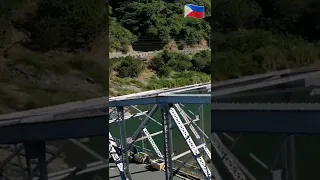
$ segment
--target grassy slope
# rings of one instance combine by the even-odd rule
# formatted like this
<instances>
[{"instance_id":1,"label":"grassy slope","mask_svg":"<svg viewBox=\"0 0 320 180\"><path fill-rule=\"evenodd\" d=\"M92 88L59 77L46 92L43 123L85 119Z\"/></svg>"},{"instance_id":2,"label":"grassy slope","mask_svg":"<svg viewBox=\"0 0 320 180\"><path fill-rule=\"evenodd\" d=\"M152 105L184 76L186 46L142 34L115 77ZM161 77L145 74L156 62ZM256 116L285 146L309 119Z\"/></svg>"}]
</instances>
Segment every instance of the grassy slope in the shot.
<instances>
[{"instance_id":1,"label":"grassy slope","mask_svg":"<svg viewBox=\"0 0 320 180\"><path fill-rule=\"evenodd\" d=\"M129 94L139 92L156 89L167 88L171 88L183 86L193 84L201 83L210 82L211 76L203 73L197 72L173 72L169 77L165 78L161 78L157 76L155 72L150 69L149 68L145 68L143 72L136 78L123 78L117 77L116 72L112 71L109 82L110 86L109 96L117 96ZM144 61L146 67L147 67L150 60L150 58ZM115 67L118 65L116 62Z\"/></svg>"},{"instance_id":2,"label":"grassy slope","mask_svg":"<svg viewBox=\"0 0 320 180\"><path fill-rule=\"evenodd\" d=\"M25 38L24 34L14 29L7 35L8 43L5 47L11 47L2 50L0 54L0 113L6 113L14 111L35 108L77 100L84 99L106 95L107 80L107 64L106 60L107 54L104 49L107 49L106 42L99 40L92 44L92 49L88 52L84 52L81 54L71 54L58 51L43 53L35 52L25 47L20 43L12 44L13 40L23 42Z\"/></svg>"}]
</instances>

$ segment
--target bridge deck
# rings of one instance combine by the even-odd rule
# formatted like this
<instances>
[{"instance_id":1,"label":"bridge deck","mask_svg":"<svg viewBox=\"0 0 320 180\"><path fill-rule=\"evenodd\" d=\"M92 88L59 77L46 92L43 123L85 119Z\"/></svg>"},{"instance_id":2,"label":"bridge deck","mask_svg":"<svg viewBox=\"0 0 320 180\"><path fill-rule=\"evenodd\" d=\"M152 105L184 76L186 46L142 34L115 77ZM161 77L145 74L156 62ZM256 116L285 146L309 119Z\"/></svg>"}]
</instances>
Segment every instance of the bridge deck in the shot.
<instances>
[{"instance_id":1,"label":"bridge deck","mask_svg":"<svg viewBox=\"0 0 320 180\"><path fill-rule=\"evenodd\" d=\"M146 180L161 180L165 179L165 172L161 171L153 171L147 170L143 164L130 164L129 166L130 172L131 174L133 179ZM119 180L120 178L119 170L118 169L115 164L111 163L109 165L109 180ZM183 178L180 178L174 175L173 180L180 180Z\"/></svg>"}]
</instances>

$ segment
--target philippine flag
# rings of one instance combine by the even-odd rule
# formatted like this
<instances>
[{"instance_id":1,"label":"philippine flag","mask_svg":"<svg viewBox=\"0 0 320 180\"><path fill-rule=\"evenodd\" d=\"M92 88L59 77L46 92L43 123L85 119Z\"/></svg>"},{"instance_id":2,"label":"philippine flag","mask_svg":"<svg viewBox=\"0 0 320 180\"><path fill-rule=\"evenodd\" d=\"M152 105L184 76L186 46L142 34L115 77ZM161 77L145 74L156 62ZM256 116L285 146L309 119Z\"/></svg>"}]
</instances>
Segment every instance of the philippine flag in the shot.
<instances>
[{"instance_id":1,"label":"philippine flag","mask_svg":"<svg viewBox=\"0 0 320 180\"><path fill-rule=\"evenodd\" d=\"M200 6L191 4L188 4L184 6L184 17L202 18L206 17L205 16L204 14L205 10L204 6Z\"/></svg>"}]
</instances>

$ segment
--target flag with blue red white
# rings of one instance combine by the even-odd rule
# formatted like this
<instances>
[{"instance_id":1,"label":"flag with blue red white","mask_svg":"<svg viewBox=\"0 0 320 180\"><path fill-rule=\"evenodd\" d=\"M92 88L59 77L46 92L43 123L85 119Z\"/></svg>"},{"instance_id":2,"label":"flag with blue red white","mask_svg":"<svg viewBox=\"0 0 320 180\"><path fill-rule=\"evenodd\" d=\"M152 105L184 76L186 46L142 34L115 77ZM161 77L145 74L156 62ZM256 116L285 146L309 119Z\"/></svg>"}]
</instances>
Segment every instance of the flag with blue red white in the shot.
<instances>
[{"instance_id":1,"label":"flag with blue red white","mask_svg":"<svg viewBox=\"0 0 320 180\"><path fill-rule=\"evenodd\" d=\"M204 6L200 6L191 4L188 4L184 6L184 17L188 17L199 18L201 19L205 17L205 8Z\"/></svg>"}]
</instances>

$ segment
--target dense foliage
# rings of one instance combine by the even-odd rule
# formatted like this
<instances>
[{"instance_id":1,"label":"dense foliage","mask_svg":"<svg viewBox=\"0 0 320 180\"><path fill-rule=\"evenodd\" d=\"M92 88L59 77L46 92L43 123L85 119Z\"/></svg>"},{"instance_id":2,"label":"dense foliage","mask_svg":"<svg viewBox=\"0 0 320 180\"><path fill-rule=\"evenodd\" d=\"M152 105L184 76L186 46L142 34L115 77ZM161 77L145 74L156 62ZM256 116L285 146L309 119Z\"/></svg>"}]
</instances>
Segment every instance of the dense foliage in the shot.
<instances>
[{"instance_id":1,"label":"dense foliage","mask_svg":"<svg viewBox=\"0 0 320 180\"><path fill-rule=\"evenodd\" d=\"M108 27L107 20L106 2L99 0L93 0L89 1L85 0L62 0L58 1L54 0L38 0L38 9L35 13L31 14L16 25L30 36L32 47L41 50L49 50L58 48L61 49L71 49L73 50L81 48L85 48L98 37L104 34Z\"/></svg>"},{"instance_id":2,"label":"dense foliage","mask_svg":"<svg viewBox=\"0 0 320 180\"><path fill-rule=\"evenodd\" d=\"M104 96L108 88L107 57L107 46L106 42L108 26L108 14L106 1L100 0L0 0L0 113L7 113L15 111L36 108L96 97L99 96Z\"/></svg>"},{"instance_id":3,"label":"dense foliage","mask_svg":"<svg viewBox=\"0 0 320 180\"><path fill-rule=\"evenodd\" d=\"M116 68L117 72L118 72L118 76L123 78L126 77L130 77L134 78L136 77L144 70L145 66L142 60L143 59L137 59L131 56L126 56L128 57L120 58L115 59L115 61L119 61L120 63L119 67Z\"/></svg>"},{"instance_id":4,"label":"dense foliage","mask_svg":"<svg viewBox=\"0 0 320 180\"><path fill-rule=\"evenodd\" d=\"M209 40L210 33L211 29L209 23L211 11L211 7L210 0L177 0L173 1L161 0L137 0L133 1L129 0L121 0L117 1L111 1L110 4L113 9L111 16L115 18L116 23L112 23L110 29L110 37L112 37L111 44L112 50L116 49L120 49L124 46L132 44L133 36L126 30L128 30L133 34L138 37L138 41L147 41L151 39L158 42L167 43L172 40L177 41L179 45L188 45L197 44L202 40ZM192 4L205 5L206 7L206 16L205 20L196 19L183 17L183 6L190 3ZM117 44L113 41L118 41L121 42ZM117 23L121 24L120 27Z\"/></svg>"},{"instance_id":5,"label":"dense foliage","mask_svg":"<svg viewBox=\"0 0 320 180\"><path fill-rule=\"evenodd\" d=\"M239 77L244 75L248 75L282 69L299 67L313 64L320 59L320 47L318 43L320 39L320 1L314 0L221 0L217 0L213 5L213 27L214 32L211 47L214 54L213 58L212 71L213 80L219 80Z\"/></svg>"},{"instance_id":6,"label":"dense foliage","mask_svg":"<svg viewBox=\"0 0 320 180\"><path fill-rule=\"evenodd\" d=\"M125 51L127 50L129 45L131 45L135 40L136 42L136 36L131 33L131 32L120 25L117 21L115 17L110 16L109 19L109 30L110 34L109 39L110 46L109 44L110 50L111 51ZM109 5L109 12L111 16L112 14L112 9Z\"/></svg>"},{"instance_id":7,"label":"dense foliage","mask_svg":"<svg viewBox=\"0 0 320 180\"><path fill-rule=\"evenodd\" d=\"M202 51L194 55L184 55L174 52L166 50L148 60L137 58L130 56L110 59L110 67L109 71L111 75L110 77L110 95L115 96L134 93L137 92L165 88L171 88L184 86L192 84L202 83L206 83L210 81L211 75L210 69L211 65L211 51Z\"/></svg>"},{"instance_id":8,"label":"dense foliage","mask_svg":"<svg viewBox=\"0 0 320 180\"><path fill-rule=\"evenodd\" d=\"M128 56L120 58L115 58L111 59L109 71L114 69L117 73L117 76L122 78L129 77L138 77L144 70L146 68L156 73L160 77L171 77L173 72L178 73L182 73L188 71L200 72L208 75L212 74L210 69L211 65L211 55L210 51L202 51L192 56L185 55L174 52L171 52L166 50L153 57L147 64L143 59L135 58L131 56Z\"/></svg>"},{"instance_id":9,"label":"dense foliage","mask_svg":"<svg viewBox=\"0 0 320 180\"><path fill-rule=\"evenodd\" d=\"M109 9L110 15L110 51L123 51L130 50L129 46L132 46L135 51L148 51L164 49L169 49L176 44L179 49L196 45L203 44L210 41L210 34L211 30L210 25L211 5L210 0L119 0L117 1L111 1ZM110 78L110 95L122 95L142 91L167 87L168 88L206 82L210 81L211 67L211 51L203 51L193 55L185 55L173 51L165 50L160 53L152 57L145 59L134 58L129 56L120 58L111 59L109 68ZM191 4L204 5L206 10L205 15L206 19L184 18L183 13L184 5Z\"/></svg>"},{"instance_id":10,"label":"dense foliage","mask_svg":"<svg viewBox=\"0 0 320 180\"><path fill-rule=\"evenodd\" d=\"M12 0L8 1L0 1L0 40L0 48L2 48L6 42L5 41L6 34L8 33L8 30L12 24L13 15L13 11L22 6L28 1L26 0Z\"/></svg>"},{"instance_id":11,"label":"dense foliage","mask_svg":"<svg viewBox=\"0 0 320 180\"><path fill-rule=\"evenodd\" d=\"M174 52L165 51L156 56L150 61L149 68L155 71L160 76L164 77L168 77L172 71L178 72L191 71L203 72L204 73L211 74L210 70L211 62L211 55L209 51L202 51L198 53L192 57Z\"/></svg>"}]
</instances>

